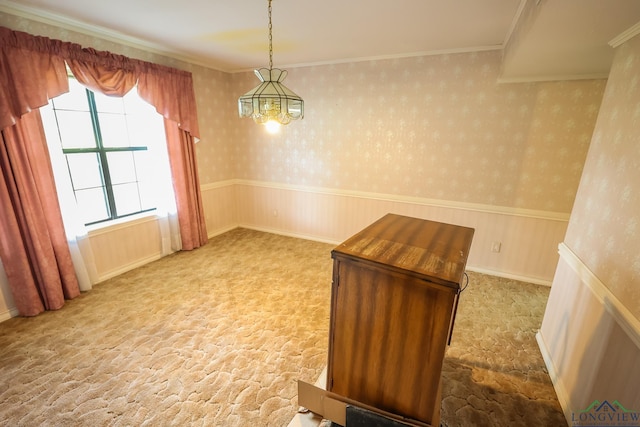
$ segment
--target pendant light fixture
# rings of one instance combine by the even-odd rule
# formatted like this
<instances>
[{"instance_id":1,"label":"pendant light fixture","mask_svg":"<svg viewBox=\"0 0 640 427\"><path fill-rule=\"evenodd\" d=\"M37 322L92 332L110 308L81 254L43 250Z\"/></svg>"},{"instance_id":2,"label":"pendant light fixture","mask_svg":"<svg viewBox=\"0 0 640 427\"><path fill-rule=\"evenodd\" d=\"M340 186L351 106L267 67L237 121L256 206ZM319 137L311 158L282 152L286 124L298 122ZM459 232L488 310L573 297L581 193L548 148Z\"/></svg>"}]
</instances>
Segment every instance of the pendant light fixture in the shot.
<instances>
[{"instance_id":1,"label":"pendant light fixture","mask_svg":"<svg viewBox=\"0 0 640 427\"><path fill-rule=\"evenodd\" d=\"M281 83L287 75L287 71L279 69L273 67L272 26L272 0L268 0L269 36L269 68L262 68L253 71L262 83L240 97L238 103L240 117L251 117L257 123L266 125L270 129L277 128L281 125L286 125L292 120L302 119L304 114L304 102L300 97Z\"/></svg>"}]
</instances>

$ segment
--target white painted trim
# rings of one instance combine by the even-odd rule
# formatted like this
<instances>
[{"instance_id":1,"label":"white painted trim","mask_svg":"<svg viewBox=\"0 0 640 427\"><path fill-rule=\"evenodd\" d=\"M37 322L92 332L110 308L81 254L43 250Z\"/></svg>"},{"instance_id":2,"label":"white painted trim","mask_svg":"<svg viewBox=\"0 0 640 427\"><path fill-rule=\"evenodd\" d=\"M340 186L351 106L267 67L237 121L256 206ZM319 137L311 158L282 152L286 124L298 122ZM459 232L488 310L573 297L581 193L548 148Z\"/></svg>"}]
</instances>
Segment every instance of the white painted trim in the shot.
<instances>
[{"instance_id":1,"label":"white painted trim","mask_svg":"<svg viewBox=\"0 0 640 427\"><path fill-rule=\"evenodd\" d=\"M53 13L41 10L37 8L19 4L13 2L8 0L0 0L0 12L1 12L72 31L120 44L148 52L179 60L188 63L201 66L220 71L227 72L231 72L228 70L222 70L212 64L190 55L185 55L180 52L168 49L164 46L131 36L97 25L89 24Z\"/></svg>"},{"instance_id":2,"label":"white painted trim","mask_svg":"<svg viewBox=\"0 0 640 427\"><path fill-rule=\"evenodd\" d=\"M18 317L19 316L19 312L16 307L11 307L6 310L7 311L0 312L0 322L3 322L10 319L14 317Z\"/></svg>"},{"instance_id":3,"label":"white painted trim","mask_svg":"<svg viewBox=\"0 0 640 427\"><path fill-rule=\"evenodd\" d=\"M566 213L525 209L510 207L453 201L379 193L305 186L269 182L245 180L234 180L236 185L250 186L284 190L291 191L300 191L304 192L337 196L345 196L373 200L404 203L463 210L482 212L488 213L550 220L568 222L570 214Z\"/></svg>"},{"instance_id":4,"label":"white painted trim","mask_svg":"<svg viewBox=\"0 0 640 427\"><path fill-rule=\"evenodd\" d=\"M160 259L167 255L160 253L158 253L141 259L114 270L108 272L98 277L96 284L99 283L129 271ZM99 234L104 234L119 229L127 228L134 225L146 222L155 221L155 217L151 217L149 218L143 218L134 222L123 223L107 229L103 229L92 235ZM209 232L207 237L211 238L239 227L237 225L233 225L228 227Z\"/></svg>"},{"instance_id":5,"label":"white painted trim","mask_svg":"<svg viewBox=\"0 0 640 427\"><path fill-rule=\"evenodd\" d=\"M208 236L207 234L208 239L210 239L217 236L225 233L235 229L239 227L239 226L235 224L230 226L218 229L208 232Z\"/></svg>"},{"instance_id":6,"label":"white painted trim","mask_svg":"<svg viewBox=\"0 0 640 427\"><path fill-rule=\"evenodd\" d=\"M429 56L479 52L499 50L500 52L503 48L503 45L485 45L466 48L446 49L441 50L423 51L376 56L339 59L306 63L301 63L285 64L279 65L279 68L285 69L331 65L355 63L359 62L378 61ZM253 68L249 69L244 69L229 71L233 73L247 72L255 70Z\"/></svg>"},{"instance_id":7,"label":"white painted trim","mask_svg":"<svg viewBox=\"0 0 640 427\"><path fill-rule=\"evenodd\" d=\"M517 11L514 15L513 19L508 30L502 45L504 49L509 42L517 26L521 16L526 6L527 0L520 0Z\"/></svg>"},{"instance_id":8,"label":"white painted trim","mask_svg":"<svg viewBox=\"0 0 640 427\"><path fill-rule=\"evenodd\" d=\"M618 324L623 329L638 348L640 348L640 320L634 316L631 312L582 261L565 243L560 243L558 251L562 260L572 268L582 282L586 284L593 294Z\"/></svg>"},{"instance_id":9,"label":"white painted trim","mask_svg":"<svg viewBox=\"0 0 640 427\"><path fill-rule=\"evenodd\" d=\"M475 272L504 278L534 284L549 287L551 287L552 282L548 280L514 274L493 270L476 267L468 265L467 266L466 270Z\"/></svg>"},{"instance_id":10,"label":"white painted trim","mask_svg":"<svg viewBox=\"0 0 640 427\"><path fill-rule=\"evenodd\" d=\"M551 283L550 281L526 276L518 275L492 270L479 268L471 266L467 266L467 270L475 272L508 279L550 287ZM237 228L244 228L264 232L291 237L314 241L335 245L339 245L341 241L320 238L316 236L294 233L290 233L282 230L265 227L258 227L246 224L239 224Z\"/></svg>"},{"instance_id":11,"label":"white painted trim","mask_svg":"<svg viewBox=\"0 0 640 427\"><path fill-rule=\"evenodd\" d=\"M237 228L243 228L258 231L274 234L290 237L330 244L339 245L342 241L337 241L304 234L296 233L292 233L278 229L271 228L267 227L257 227L252 225L244 224L239 224Z\"/></svg>"},{"instance_id":12,"label":"white painted trim","mask_svg":"<svg viewBox=\"0 0 640 427\"><path fill-rule=\"evenodd\" d=\"M634 25L623 32L617 36L608 43L611 47L616 48L637 35L640 34L640 21Z\"/></svg>"},{"instance_id":13,"label":"white painted trim","mask_svg":"<svg viewBox=\"0 0 640 427\"><path fill-rule=\"evenodd\" d=\"M509 78L499 77L496 82L500 84L519 83L544 82L562 81L583 80L604 80L608 79L608 72L606 73L580 74L562 75L550 75L538 76L528 76Z\"/></svg>"},{"instance_id":14,"label":"white painted trim","mask_svg":"<svg viewBox=\"0 0 640 427\"><path fill-rule=\"evenodd\" d=\"M98 277L96 284L107 280L134 269L140 267L157 260L161 259L164 256L160 253L138 260L132 263L126 265L115 270L110 271Z\"/></svg>"},{"instance_id":15,"label":"white painted trim","mask_svg":"<svg viewBox=\"0 0 640 427\"><path fill-rule=\"evenodd\" d=\"M128 217L126 217L92 226L88 226L88 236L90 237L109 233L120 229L124 229L144 223L151 222L157 222L158 220L155 211L150 213L145 213L140 216L135 215Z\"/></svg>"},{"instance_id":16,"label":"white painted trim","mask_svg":"<svg viewBox=\"0 0 640 427\"><path fill-rule=\"evenodd\" d=\"M571 419L572 417L572 411L570 405L570 396L558 374L558 371L555 366L549 350L539 329L535 336L542 356L546 366L555 391L560 405L563 410L563 413L569 426L573 424Z\"/></svg>"},{"instance_id":17,"label":"white painted trim","mask_svg":"<svg viewBox=\"0 0 640 427\"><path fill-rule=\"evenodd\" d=\"M229 180L219 181L211 183L204 184L200 185L201 191L205 191L231 186L235 185L237 180L231 179Z\"/></svg>"}]
</instances>

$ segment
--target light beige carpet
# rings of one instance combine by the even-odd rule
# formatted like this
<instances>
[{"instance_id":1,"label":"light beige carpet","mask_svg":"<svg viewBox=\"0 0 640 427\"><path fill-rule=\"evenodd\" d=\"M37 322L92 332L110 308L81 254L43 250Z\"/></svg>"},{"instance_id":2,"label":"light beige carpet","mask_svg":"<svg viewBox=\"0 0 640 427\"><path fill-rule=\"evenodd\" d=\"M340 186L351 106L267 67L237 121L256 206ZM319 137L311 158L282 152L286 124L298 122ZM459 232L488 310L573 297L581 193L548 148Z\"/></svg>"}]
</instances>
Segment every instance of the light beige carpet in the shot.
<instances>
[{"instance_id":1,"label":"light beige carpet","mask_svg":"<svg viewBox=\"0 0 640 427\"><path fill-rule=\"evenodd\" d=\"M536 333L540 327L549 291L547 287L469 272L470 282L466 290L462 292L451 345L448 350L443 369L443 379L442 424L447 427L462 426L567 426L566 422L552 385L535 338Z\"/></svg>"},{"instance_id":2,"label":"light beige carpet","mask_svg":"<svg viewBox=\"0 0 640 427\"><path fill-rule=\"evenodd\" d=\"M208 245L194 251L178 253L100 284L56 312L48 312L34 318L14 318L0 324L0 425L21 426L286 426L297 410L297 379L313 383L326 364L331 274L330 245L239 228L212 239ZM452 343L445 364L443 378L443 426L491 426L566 425L535 342L548 292L548 288L471 273L471 282L462 295Z\"/></svg>"}]
</instances>

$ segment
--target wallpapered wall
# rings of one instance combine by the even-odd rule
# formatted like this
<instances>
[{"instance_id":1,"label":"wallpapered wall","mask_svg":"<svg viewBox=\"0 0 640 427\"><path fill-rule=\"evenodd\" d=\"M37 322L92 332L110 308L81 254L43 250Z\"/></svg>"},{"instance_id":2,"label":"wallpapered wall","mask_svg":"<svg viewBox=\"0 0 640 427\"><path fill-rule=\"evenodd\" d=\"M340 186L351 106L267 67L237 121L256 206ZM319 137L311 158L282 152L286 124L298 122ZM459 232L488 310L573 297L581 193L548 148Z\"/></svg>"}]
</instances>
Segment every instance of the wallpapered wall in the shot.
<instances>
[{"instance_id":1,"label":"wallpapered wall","mask_svg":"<svg viewBox=\"0 0 640 427\"><path fill-rule=\"evenodd\" d=\"M640 202L639 186L640 178L640 35L617 47L580 184L564 241L559 247L560 257L538 337L538 342L560 403L564 410L569 425L576 414L595 400L616 400L627 407L640 408L640 396L637 385L640 381L640 272L640 231L638 225Z\"/></svg>"},{"instance_id":2,"label":"wallpapered wall","mask_svg":"<svg viewBox=\"0 0 640 427\"><path fill-rule=\"evenodd\" d=\"M229 74L19 17L3 14L0 24L19 30L75 42L88 46L191 71L193 75L202 137L197 147L201 183L206 184L235 178L329 188L391 194L565 213L571 210L605 85L603 80L559 82L497 84L502 54L498 51L428 56L289 69L285 83L305 99L305 119L286 126L278 136L268 135L250 120L237 118L236 98L259 83L252 72Z\"/></svg>"},{"instance_id":3,"label":"wallpapered wall","mask_svg":"<svg viewBox=\"0 0 640 427\"><path fill-rule=\"evenodd\" d=\"M635 316L640 319L640 220L640 100L640 36L637 36L618 48L605 93L575 205L566 236L565 242L588 267Z\"/></svg>"},{"instance_id":4,"label":"wallpapered wall","mask_svg":"<svg viewBox=\"0 0 640 427\"><path fill-rule=\"evenodd\" d=\"M538 83L497 84L501 55L498 50L290 69L285 84L305 99L305 119L291 124L277 137L269 136L246 118L234 142L237 146L233 160L237 165L236 176L246 179L410 196L568 213L572 206L605 84L603 80ZM233 86L238 96L256 85L257 79L250 73L233 75ZM205 179L209 179L206 161L200 168Z\"/></svg>"}]
</instances>

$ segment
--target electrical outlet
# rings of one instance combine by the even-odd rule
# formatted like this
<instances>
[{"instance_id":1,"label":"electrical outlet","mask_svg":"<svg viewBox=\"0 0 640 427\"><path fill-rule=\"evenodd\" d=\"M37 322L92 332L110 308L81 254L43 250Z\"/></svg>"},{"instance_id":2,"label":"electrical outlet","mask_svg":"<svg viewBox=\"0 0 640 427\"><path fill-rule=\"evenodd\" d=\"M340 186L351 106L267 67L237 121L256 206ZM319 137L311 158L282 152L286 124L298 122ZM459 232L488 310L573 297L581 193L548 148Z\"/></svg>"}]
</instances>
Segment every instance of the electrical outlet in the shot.
<instances>
[{"instance_id":1,"label":"electrical outlet","mask_svg":"<svg viewBox=\"0 0 640 427\"><path fill-rule=\"evenodd\" d=\"M501 242L497 241L495 241L492 243L491 250L493 253L500 253L501 249Z\"/></svg>"}]
</instances>

